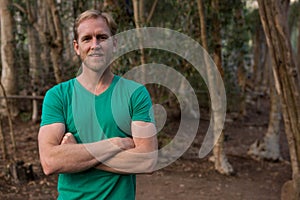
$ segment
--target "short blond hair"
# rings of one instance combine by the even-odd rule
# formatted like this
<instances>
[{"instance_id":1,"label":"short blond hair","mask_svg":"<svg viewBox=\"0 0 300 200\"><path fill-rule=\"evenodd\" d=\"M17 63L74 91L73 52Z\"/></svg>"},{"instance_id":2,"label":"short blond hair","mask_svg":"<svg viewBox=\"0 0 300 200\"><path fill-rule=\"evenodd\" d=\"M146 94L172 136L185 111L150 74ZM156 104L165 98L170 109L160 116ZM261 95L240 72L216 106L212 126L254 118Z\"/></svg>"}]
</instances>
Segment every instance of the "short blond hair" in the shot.
<instances>
[{"instance_id":1,"label":"short blond hair","mask_svg":"<svg viewBox=\"0 0 300 200\"><path fill-rule=\"evenodd\" d=\"M116 23L110 14L103 12L99 12L101 11L90 9L92 10L88 10L82 13L76 18L73 29L74 39L75 40L77 41L78 39L78 28L79 26L84 20L93 18L94 19L99 18L97 17L102 17L106 22L109 28L112 35L115 35L117 31L117 25Z\"/></svg>"}]
</instances>

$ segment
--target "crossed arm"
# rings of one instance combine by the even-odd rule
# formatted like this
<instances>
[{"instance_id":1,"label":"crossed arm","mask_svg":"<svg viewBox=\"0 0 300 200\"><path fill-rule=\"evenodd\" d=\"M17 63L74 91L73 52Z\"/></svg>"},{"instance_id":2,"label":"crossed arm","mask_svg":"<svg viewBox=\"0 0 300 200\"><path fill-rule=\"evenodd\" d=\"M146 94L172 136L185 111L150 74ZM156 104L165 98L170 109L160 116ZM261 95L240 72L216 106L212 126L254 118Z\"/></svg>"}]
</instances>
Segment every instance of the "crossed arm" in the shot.
<instances>
[{"instance_id":1,"label":"crossed arm","mask_svg":"<svg viewBox=\"0 0 300 200\"><path fill-rule=\"evenodd\" d=\"M41 127L38 136L39 150L41 163L45 174L47 175L55 173L70 173L82 171L94 167L103 170L118 173L147 173L153 171L157 160L157 145L156 130L154 124L146 122L134 121L132 124L132 134L133 138L112 138L88 144L78 144L75 142L63 142L65 134L65 125L61 123L57 123ZM71 134L70 137L74 137Z\"/></svg>"}]
</instances>

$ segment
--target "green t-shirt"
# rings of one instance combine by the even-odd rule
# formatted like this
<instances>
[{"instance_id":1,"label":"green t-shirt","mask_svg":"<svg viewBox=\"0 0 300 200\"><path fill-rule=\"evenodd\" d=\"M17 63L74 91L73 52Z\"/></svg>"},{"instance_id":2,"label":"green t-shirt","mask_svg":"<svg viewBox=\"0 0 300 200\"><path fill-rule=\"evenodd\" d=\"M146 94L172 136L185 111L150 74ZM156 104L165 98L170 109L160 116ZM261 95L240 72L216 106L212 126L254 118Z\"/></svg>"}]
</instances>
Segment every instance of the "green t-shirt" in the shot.
<instances>
[{"instance_id":1,"label":"green t-shirt","mask_svg":"<svg viewBox=\"0 0 300 200\"><path fill-rule=\"evenodd\" d=\"M114 76L112 83L106 91L97 96L91 93L87 90L75 79L56 85L46 93L43 104L42 117L41 126L54 123L63 123L66 127L66 132L71 132L79 143L85 143L98 141L106 138L117 137L130 137L130 126L132 121L137 121L154 122L151 99L148 92L144 86L135 82L122 78L118 76ZM117 200L121 199L128 200L135 199L135 175L125 175L117 174L91 168L92 169L77 173L65 173L59 175L58 185L59 199L108 199Z\"/></svg>"}]
</instances>

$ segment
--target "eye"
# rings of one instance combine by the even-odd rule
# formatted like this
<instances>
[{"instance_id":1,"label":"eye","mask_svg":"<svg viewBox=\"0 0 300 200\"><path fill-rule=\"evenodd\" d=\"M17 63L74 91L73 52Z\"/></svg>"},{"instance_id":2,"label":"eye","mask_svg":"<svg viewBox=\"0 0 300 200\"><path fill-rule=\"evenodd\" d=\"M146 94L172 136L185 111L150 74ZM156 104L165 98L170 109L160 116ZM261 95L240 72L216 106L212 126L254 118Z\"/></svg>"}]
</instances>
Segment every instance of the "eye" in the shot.
<instances>
[{"instance_id":1,"label":"eye","mask_svg":"<svg viewBox=\"0 0 300 200\"><path fill-rule=\"evenodd\" d=\"M101 34L97 35L97 40L104 41L108 39L110 37L108 35L104 34Z\"/></svg>"},{"instance_id":2,"label":"eye","mask_svg":"<svg viewBox=\"0 0 300 200\"><path fill-rule=\"evenodd\" d=\"M92 37L88 36L83 36L85 37L82 37L81 41L84 42L89 42L87 41L91 40Z\"/></svg>"}]
</instances>

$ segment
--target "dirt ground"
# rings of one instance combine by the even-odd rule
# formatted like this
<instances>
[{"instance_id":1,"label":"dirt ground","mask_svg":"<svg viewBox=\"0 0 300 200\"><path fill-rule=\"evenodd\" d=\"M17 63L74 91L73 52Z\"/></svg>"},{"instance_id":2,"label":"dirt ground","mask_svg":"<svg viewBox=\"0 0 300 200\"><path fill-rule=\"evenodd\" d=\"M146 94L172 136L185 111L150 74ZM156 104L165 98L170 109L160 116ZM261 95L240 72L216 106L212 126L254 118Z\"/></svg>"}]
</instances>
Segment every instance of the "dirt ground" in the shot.
<instances>
[{"instance_id":1,"label":"dirt ground","mask_svg":"<svg viewBox=\"0 0 300 200\"><path fill-rule=\"evenodd\" d=\"M250 108L247 118L240 120L234 119L234 114L228 113L224 131L226 138L225 147L228 158L235 171L234 176L227 176L221 175L214 170L213 162L208 161L209 156L203 159L197 158L197 153L201 145L201 135L206 132L208 124L208 120L201 120L198 134L193 144L181 158L167 167L156 172L151 175L137 175L137 199L150 200L170 199L175 200L200 200L276 200L280 199L280 191L283 183L291 178L291 167L288 161L289 159L288 148L283 128L281 132L281 152L285 162L256 161L250 158L247 154L247 150L252 143L257 139L262 138L267 129L268 119L268 108L266 103L266 107L259 112L254 108ZM38 124L33 124L19 120L15 120L14 127L18 151L17 156L19 160L23 160L27 164L32 164L34 173L34 179L28 182L22 183L17 183L7 176L7 163L3 161L2 151L0 151L0 199L10 199L14 200L21 199L55 199L57 194L56 189L57 175L46 176L42 173L38 158L37 141ZM4 131L6 140L9 141L8 128L6 125ZM169 129L176 126L177 121L173 121L168 125Z\"/></svg>"}]
</instances>

